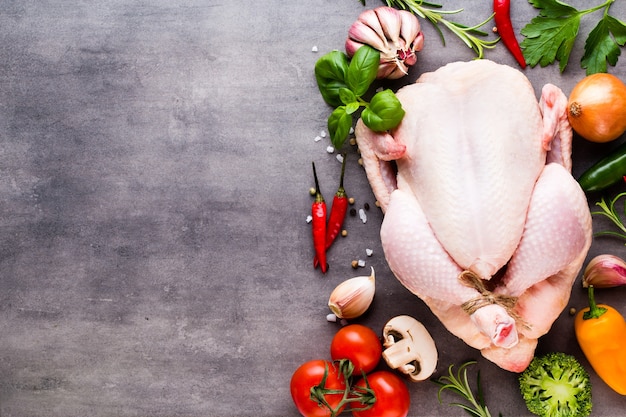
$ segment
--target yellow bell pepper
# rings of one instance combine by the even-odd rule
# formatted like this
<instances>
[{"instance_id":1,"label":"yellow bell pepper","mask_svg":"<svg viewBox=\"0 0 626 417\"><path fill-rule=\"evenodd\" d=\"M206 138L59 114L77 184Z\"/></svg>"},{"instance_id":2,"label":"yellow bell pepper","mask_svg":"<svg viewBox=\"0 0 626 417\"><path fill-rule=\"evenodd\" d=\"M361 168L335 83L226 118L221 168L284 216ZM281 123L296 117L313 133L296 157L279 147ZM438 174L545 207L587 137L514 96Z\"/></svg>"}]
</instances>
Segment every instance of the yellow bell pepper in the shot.
<instances>
[{"instance_id":1,"label":"yellow bell pepper","mask_svg":"<svg viewBox=\"0 0 626 417\"><path fill-rule=\"evenodd\" d=\"M576 316L574 324L576 337L583 352L596 373L610 387L621 395L626 395L626 322L623 316L616 310L608 305L600 304L596 305L593 290L593 286L589 286L589 306L579 311Z\"/></svg>"}]
</instances>

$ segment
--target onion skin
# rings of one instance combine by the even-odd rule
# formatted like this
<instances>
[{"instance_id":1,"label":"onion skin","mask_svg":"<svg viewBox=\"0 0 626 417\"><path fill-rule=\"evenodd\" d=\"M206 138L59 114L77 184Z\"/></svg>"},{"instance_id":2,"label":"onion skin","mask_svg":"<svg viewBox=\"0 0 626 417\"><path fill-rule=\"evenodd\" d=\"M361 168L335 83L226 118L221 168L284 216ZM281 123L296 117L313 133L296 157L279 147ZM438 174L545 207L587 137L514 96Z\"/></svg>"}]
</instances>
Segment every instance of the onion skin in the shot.
<instances>
[{"instance_id":1,"label":"onion skin","mask_svg":"<svg viewBox=\"0 0 626 417\"><path fill-rule=\"evenodd\" d=\"M592 142L601 143L612 141L621 136L626 130L626 85L617 77L607 73L596 73L583 78L574 88L570 94L567 107L568 119L574 131L587 140Z\"/></svg>"}]
</instances>

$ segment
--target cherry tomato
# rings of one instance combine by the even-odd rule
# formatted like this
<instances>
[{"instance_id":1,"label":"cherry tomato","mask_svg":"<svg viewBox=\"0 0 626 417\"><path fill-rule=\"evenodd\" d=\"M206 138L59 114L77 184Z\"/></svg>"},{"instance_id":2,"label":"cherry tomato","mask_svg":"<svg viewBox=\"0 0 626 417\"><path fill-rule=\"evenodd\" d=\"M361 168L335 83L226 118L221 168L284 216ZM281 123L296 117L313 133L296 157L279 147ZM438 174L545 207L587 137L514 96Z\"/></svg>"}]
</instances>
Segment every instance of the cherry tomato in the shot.
<instances>
[{"instance_id":1,"label":"cherry tomato","mask_svg":"<svg viewBox=\"0 0 626 417\"><path fill-rule=\"evenodd\" d=\"M337 408L343 397L343 393L346 388L344 377L336 365L332 362L324 360L311 360L303 364L296 370L292 376L290 384L291 396L299 412L305 417L331 417L333 414L329 408L322 404L311 398L311 388L319 385L324 377L325 372L327 372L326 380L323 388L333 390L339 390L342 394L325 394L324 398L333 409ZM336 414L338 414L343 407L342 405Z\"/></svg>"},{"instance_id":2,"label":"cherry tomato","mask_svg":"<svg viewBox=\"0 0 626 417\"><path fill-rule=\"evenodd\" d=\"M376 333L370 328L366 326L358 324L351 324L341 328L335 335L331 342L331 356L333 360L348 359L353 363L354 367L353 375L356 377L360 376L362 372L368 373L375 369L379 362L382 354L382 345L380 340Z\"/></svg>"},{"instance_id":3,"label":"cherry tomato","mask_svg":"<svg viewBox=\"0 0 626 417\"><path fill-rule=\"evenodd\" d=\"M376 400L372 408L362 411L353 411L353 417L407 417L410 407L410 395L406 384L400 377L393 373L388 371L376 371L367 376L367 380L376 397ZM355 385L366 387L365 381L361 379Z\"/></svg>"}]
</instances>

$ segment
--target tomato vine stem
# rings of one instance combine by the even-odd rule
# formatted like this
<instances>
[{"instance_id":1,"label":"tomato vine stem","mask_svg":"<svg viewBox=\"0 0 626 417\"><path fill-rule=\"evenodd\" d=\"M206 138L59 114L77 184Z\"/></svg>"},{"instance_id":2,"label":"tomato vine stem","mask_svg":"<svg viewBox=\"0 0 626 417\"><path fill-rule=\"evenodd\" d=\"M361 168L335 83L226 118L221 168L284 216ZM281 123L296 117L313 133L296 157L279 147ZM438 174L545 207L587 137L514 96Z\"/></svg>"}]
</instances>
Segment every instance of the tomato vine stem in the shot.
<instances>
[{"instance_id":1,"label":"tomato vine stem","mask_svg":"<svg viewBox=\"0 0 626 417\"><path fill-rule=\"evenodd\" d=\"M319 384L311 387L310 392L310 399L327 408L331 414L330 417L336 417L343 412L364 411L373 407L376 401L376 397L374 391L370 387L364 372L362 376L365 382L366 387L357 386L353 386L352 381L354 366L350 360L346 359L342 359L333 362L333 366L337 366L345 381L345 390L329 389L325 387L327 378L329 373L328 364L326 364L324 374ZM341 400L334 409L326 399L326 395L339 395L343 395ZM356 407L351 404L359 402L363 407Z\"/></svg>"}]
</instances>

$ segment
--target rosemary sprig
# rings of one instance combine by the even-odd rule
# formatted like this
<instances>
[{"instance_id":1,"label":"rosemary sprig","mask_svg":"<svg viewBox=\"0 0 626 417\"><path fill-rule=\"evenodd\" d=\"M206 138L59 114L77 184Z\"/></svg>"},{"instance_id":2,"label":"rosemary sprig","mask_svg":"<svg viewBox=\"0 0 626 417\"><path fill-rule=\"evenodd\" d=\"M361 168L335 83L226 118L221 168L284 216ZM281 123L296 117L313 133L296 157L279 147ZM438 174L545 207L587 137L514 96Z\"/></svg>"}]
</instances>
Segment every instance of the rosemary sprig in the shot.
<instances>
[{"instance_id":1,"label":"rosemary sprig","mask_svg":"<svg viewBox=\"0 0 626 417\"><path fill-rule=\"evenodd\" d=\"M617 237L626 240L626 227L620 217L615 207L617 201L622 197L626 196L626 192L622 192L607 202L603 196L600 201L595 204L603 210L599 211L592 211L591 215L601 215L610 219L623 233L608 230L594 233L594 236L605 236L607 235ZM626 216L626 203L625 201L623 215Z\"/></svg>"},{"instance_id":2,"label":"rosemary sprig","mask_svg":"<svg viewBox=\"0 0 626 417\"><path fill-rule=\"evenodd\" d=\"M475 52L478 58L483 58L485 49L491 49L495 47L500 38L493 40L487 40L479 38L489 34L479 29L493 19L494 13L482 22L474 26L467 26L447 19L445 16L460 13L464 9L448 10L442 10L442 5L421 0L384 0L389 7L395 7L399 9L407 10L424 19L428 20L437 31L445 47L445 37L439 25L444 26L464 42L470 48ZM365 5L365 0L360 0L363 5Z\"/></svg>"},{"instance_id":3,"label":"rosemary sprig","mask_svg":"<svg viewBox=\"0 0 626 417\"><path fill-rule=\"evenodd\" d=\"M438 396L439 402L442 403L441 395L444 390L449 390L459 395L471 404L462 403L458 402L450 403L450 405L459 407L463 409L470 415L476 417L492 417L484 401L480 379L480 372L477 373L477 396L475 396L469 384L467 376L467 367L477 363L474 361L469 361L462 364L459 368L456 375L453 372L453 364L448 367L448 376L443 376L433 382L440 385Z\"/></svg>"}]
</instances>

